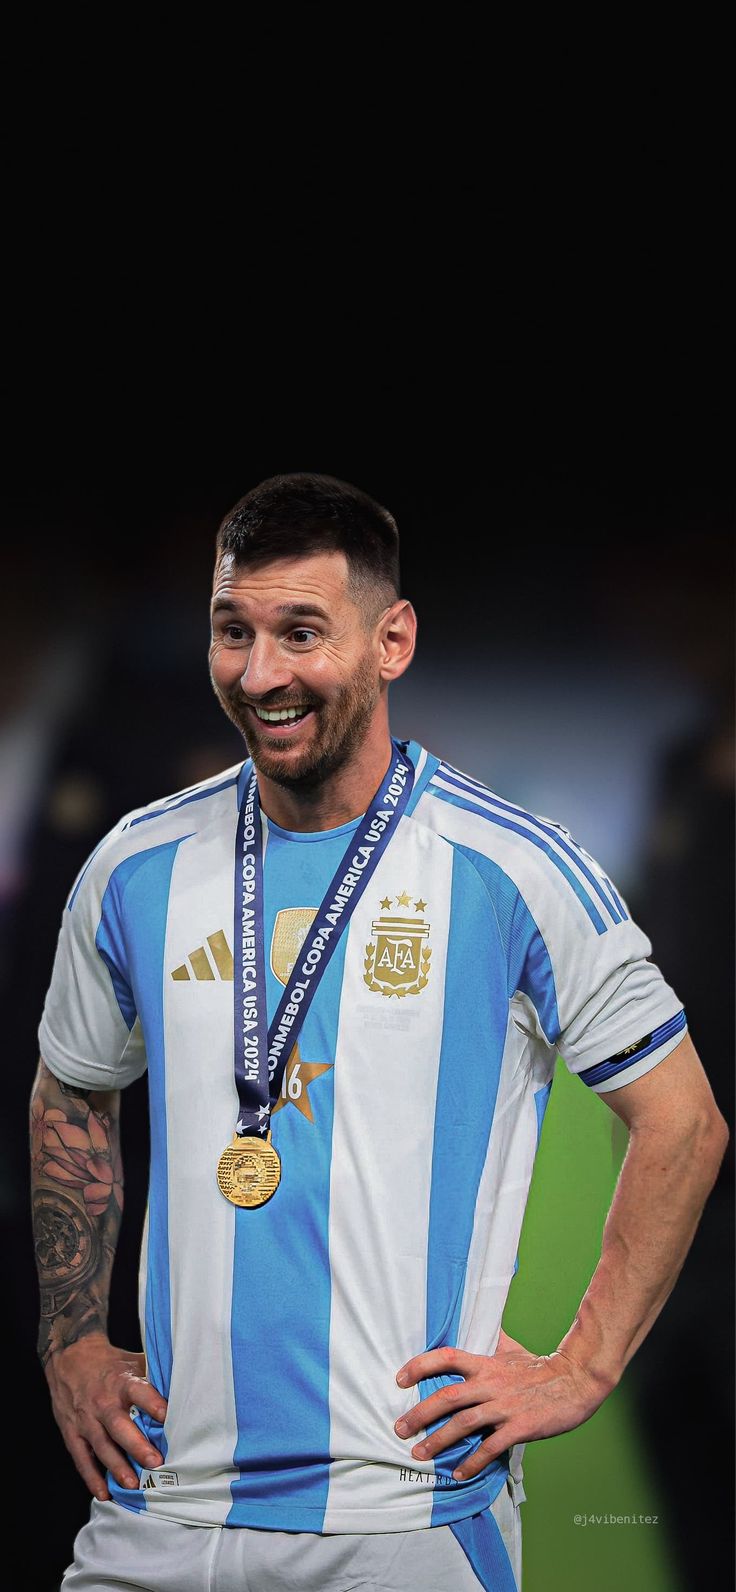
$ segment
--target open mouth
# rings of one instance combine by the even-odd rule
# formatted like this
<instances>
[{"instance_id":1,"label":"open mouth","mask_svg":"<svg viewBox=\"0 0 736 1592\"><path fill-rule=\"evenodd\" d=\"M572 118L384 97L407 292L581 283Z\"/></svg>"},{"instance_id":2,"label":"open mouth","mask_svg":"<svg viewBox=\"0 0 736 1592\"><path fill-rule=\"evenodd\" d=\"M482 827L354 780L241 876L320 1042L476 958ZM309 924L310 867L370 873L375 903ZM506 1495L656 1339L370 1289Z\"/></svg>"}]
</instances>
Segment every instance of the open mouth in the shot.
<instances>
[{"instance_id":1,"label":"open mouth","mask_svg":"<svg viewBox=\"0 0 736 1592\"><path fill-rule=\"evenodd\" d=\"M288 736L292 734L312 715L314 710L308 707L292 707L281 709L264 709L257 707L251 707L251 711L257 720L260 728L264 729L268 735Z\"/></svg>"}]
</instances>

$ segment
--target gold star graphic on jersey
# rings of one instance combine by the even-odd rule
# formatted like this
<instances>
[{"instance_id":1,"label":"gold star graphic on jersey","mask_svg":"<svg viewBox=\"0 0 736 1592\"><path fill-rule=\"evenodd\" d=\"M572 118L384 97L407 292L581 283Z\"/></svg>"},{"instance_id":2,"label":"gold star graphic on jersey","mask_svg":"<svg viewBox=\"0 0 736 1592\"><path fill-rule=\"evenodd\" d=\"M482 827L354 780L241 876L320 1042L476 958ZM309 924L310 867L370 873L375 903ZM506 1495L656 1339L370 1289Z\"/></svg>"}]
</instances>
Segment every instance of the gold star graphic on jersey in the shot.
<instances>
[{"instance_id":1,"label":"gold star graphic on jersey","mask_svg":"<svg viewBox=\"0 0 736 1592\"><path fill-rule=\"evenodd\" d=\"M404 907L408 907L410 904L410 897L405 890L397 898L397 906Z\"/></svg>"},{"instance_id":2,"label":"gold star graphic on jersey","mask_svg":"<svg viewBox=\"0 0 736 1592\"><path fill-rule=\"evenodd\" d=\"M381 906L382 910L386 911L390 909L391 905L391 898L386 897L381 900Z\"/></svg>"},{"instance_id":3,"label":"gold star graphic on jersey","mask_svg":"<svg viewBox=\"0 0 736 1592\"><path fill-rule=\"evenodd\" d=\"M331 1069L331 1064L310 1063L302 1060L297 1042L292 1052L283 1075L280 1095L272 1108L272 1116L282 1107L292 1103L310 1122L314 1122L308 1088L312 1081L323 1073Z\"/></svg>"}]
</instances>

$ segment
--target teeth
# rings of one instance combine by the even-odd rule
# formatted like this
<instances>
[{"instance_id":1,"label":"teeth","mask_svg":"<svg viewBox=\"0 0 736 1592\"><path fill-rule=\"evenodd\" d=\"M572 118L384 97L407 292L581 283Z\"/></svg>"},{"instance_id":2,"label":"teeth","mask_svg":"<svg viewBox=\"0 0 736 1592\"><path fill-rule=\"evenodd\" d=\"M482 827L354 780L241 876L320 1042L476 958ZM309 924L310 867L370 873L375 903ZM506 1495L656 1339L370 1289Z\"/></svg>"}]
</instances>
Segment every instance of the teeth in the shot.
<instances>
[{"instance_id":1,"label":"teeth","mask_svg":"<svg viewBox=\"0 0 736 1592\"><path fill-rule=\"evenodd\" d=\"M260 720L267 722L271 722L292 721L302 716L307 710L293 708L278 710L266 710L256 707L255 711Z\"/></svg>"}]
</instances>

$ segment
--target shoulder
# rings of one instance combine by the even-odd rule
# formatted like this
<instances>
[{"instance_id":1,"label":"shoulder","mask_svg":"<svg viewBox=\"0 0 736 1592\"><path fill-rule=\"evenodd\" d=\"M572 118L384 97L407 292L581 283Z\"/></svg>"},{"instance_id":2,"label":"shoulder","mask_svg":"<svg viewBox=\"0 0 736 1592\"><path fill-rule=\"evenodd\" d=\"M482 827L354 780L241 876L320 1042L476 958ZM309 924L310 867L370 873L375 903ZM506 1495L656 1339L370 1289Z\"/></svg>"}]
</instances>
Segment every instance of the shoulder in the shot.
<instances>
[{"instance_id":1,"label":"shoulder","mask_svg":"<svg viewBox=\"0 0 736 1592\"><path fill-rule=\"evenodd\" d=\"M193 785L156 799L142 807L134 809L121 818L115 832L138 829L148 824L165 822L175 813L188 809L188 816L196 821L201 815L206 818L208 814L207 804L211 803L223 793L236 787L244 764L242 760Z\"/></svg>"},{"instance_id":2,"label":"shoulder","mask_svg":"<svg viewBox=\"0 0 736 1592\"><path fill-rule=\"evenodd\" d=\"M493 889L511 890L536 913L570 912L582 925L600 934L611 925L627 920L626 906L602 867L559 821L529 809L445 761L434 759L435 766L424 784L414 812L415 819L443 835L454 846L462 850Z\"/></svg>"},{"instance_id":3,"label":"shoulder","mask_svg":"<svg viewBox=\"0 0 736 1592\"><path fill-rule=\"evenodd\" d=\"M65 905L72 911L80 895L92 894L99 898L122 865L151 850L204 827L231 805L235 814L237 806L237 784L244 765L241 761L206 779L126 812L102 838L87 858L72 885Z\"/></svg>"}]
</instances>

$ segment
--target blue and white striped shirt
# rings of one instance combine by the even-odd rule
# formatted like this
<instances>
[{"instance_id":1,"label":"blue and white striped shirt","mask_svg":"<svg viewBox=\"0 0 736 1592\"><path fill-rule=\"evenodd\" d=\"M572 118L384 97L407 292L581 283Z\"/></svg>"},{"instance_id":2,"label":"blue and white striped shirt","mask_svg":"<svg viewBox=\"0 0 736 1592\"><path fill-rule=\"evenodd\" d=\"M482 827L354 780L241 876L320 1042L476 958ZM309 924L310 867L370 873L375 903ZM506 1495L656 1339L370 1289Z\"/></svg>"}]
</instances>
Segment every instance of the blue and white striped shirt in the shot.
<instances>
[{"instance_id":1,"label":"blue and white striped shirt","mask_svg":"<svg viewBox=\"0 0 736 1592\"><path fill-rule=\"evenodd\" d=\"M556 1055L596 1093L619 1088L664 1060L687 1027L681 1003L650 958L652 947L603 869L558 825L524 810L409 742L417 776L409 807L335 951L287 1068L271 1126L283 1173L276 1195L260 1209L237 1210L219 1192L215 1170L239 1112L233 1070L233 894L236 823L250 762L125 816L91 855L68 897L39 1032L41 1054L59 1079L91 1089L121 1089L149 1068L152 1168L140 1266L140 1320L149 1377L169 1401L163 1430L143 1412L134 1417L166 1456L159 1471L141 1473L139 1491L108 1484L119 1503L184 1522L334 1533L403 1531L457 1520L486 1508L506 1481L508 1454L467 1483L451 1478L460 1458L478 1445L478 1433L429 1462L413 1459L393 1428L397 1417L454 1376L435 1377L408 1391L396 1387L396 1371L410 1356L448 1343L484 1355L496 1348ZM264 899L269 1018L357 820L334 830L293 834L264 819Z\"/></svg>"}]
</instances>

